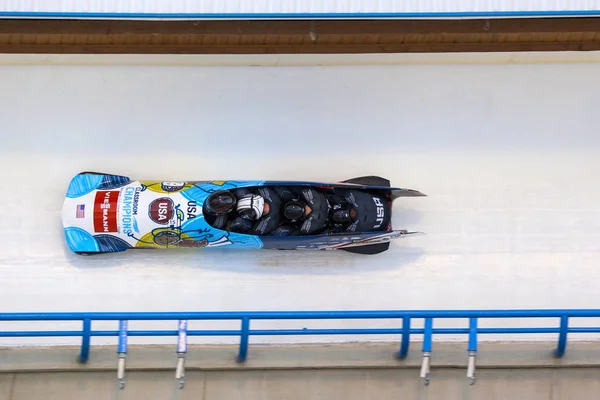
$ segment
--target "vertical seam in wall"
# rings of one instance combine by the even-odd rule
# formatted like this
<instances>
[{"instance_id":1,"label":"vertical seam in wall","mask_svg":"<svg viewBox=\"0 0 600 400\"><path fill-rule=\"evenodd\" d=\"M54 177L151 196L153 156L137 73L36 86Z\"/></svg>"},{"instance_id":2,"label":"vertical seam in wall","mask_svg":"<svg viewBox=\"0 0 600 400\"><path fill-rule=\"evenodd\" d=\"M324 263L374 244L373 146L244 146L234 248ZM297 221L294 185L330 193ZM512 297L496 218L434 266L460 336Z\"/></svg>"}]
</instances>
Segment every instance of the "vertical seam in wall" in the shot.
<instances>
[{"instance_id":1,"label":"vertical seam in wall","mask_svg":"<svg viewBox=\"0 0 600 400\"><path fill-rule=\"evenodd\" d=\"M17 373L13 373L10 381L9 394L9 400L13 400L14 396L14 390L16 378Z\"/></svg>"},{"instance_id":2,"label":"vertical seam in wall","mask_svg":"<svg viewBox=\"0 0 600 400\"><path fill-rule=\"evenodd\" d=\"M206 399L207 384L208 378L207 380L208 371L202 371L203 376L202 381L203 379L203 387L201 399L204 400Z\"/></svg>"},{"instance_id":3,"label":"vertical seam in wall","mask_svg":"<svg viewBox=\"0 0 600 400\"><path fill-rule=\"evenodd\" d=\"M555 389L555 384L557 377L557 373L558 369L556 368L554 369L553 370L552 375L550 383L550 400L554 400L555 398L555 393L554 395Z\"/></svg>"}]
</instances>

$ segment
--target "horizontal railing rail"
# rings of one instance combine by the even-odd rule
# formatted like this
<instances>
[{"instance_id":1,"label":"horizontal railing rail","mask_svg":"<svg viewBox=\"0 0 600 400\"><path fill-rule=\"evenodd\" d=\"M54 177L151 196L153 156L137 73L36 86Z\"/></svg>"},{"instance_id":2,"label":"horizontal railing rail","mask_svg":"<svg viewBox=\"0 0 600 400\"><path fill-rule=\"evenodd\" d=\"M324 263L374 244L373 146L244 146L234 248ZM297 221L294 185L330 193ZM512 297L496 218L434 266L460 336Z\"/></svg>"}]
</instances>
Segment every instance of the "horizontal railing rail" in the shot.
<instances>
[{"instance_id":1,"label":"horizontal railing rail","mask_svg":"<svg viewBox=\"0 0 600 400\"><path fill-rule=\"evenodd\" d=\"M183 388L184 367L188 336L239 336L238 363L247 360L250 336L329 335L400 335L400 347L396 356L403 360L408 354L411 335L423 335L422 351L423 357L420 376L429 384L430 360L434 335L467 335L467 348L468 356L467 375L472 385L475 381L475 361L479 334L537 334L546 333L557 334L557 346L554 352L555 358L565 355L568 333L600 333L600 326L569 327L569 318L600 318L600 309L526 309L521 310L376 310L354 311L252 311L230 312L106 312L0 313L0 322L39 321L82 321L82 330L38 330L0 331L0 337L81 337L79 361L83 363L88 362L92 337L118 337L118 355L117 376L122 389L124 384L125 361L127 353L128 337L153 336L177 336L177 350L178 358L176 377ZM251 320L337 320L342 319L400 319L399 328L254 329L250 329ZM479 327L479 319L513 319L517 318L537 319L542 318L557 318L557 327L508 327L486 328ZM188 321L194 320L212 321L235 320L240 322L240 329L218 330L188 329ZM178 321L177 330L129 330L128 321ZM461 328L434 328L435 319L468 319L468 326ZM92 321L118 321L118 330L92 330ZM424 328L410 327L415 319L424 321Z\"/></svg>"}]
</instances>

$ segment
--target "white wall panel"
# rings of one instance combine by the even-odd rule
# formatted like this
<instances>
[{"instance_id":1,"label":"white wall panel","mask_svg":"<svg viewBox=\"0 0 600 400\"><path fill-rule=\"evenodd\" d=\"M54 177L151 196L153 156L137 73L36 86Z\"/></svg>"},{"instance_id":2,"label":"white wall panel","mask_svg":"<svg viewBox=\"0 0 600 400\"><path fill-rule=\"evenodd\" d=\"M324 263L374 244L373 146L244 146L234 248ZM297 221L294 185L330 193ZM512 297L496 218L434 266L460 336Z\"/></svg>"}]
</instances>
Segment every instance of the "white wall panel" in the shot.
<instances>
[{"instance_id":1,"label":"white wall panel","mask_svg":"<svg viewBox=\"0 0 600 400\"><path fill-rule=\"evenodd\" d=\"M308 0L233 0L223 1L217 0L207 1L195 0L173 1L143 0L0 0L0 12L11 13L114 13L137 14L143 13L160 14L186 14L282 14L287 13L306 14L403 13L453 13L476 12L490 13L499 12L518 12L523 13L534 12L572 12L577 11L586 12L600 10L600 0L487 0L410 0L406 1L398 0L328 0L324 1Z\"/></svg>"},{"instance_id":2,"label":"white wall panel","mask_svg":"<svg viewBox=\"0 0 600 400\"><path fill-rule=\"evenodd\" d=\"M110 65L110 57L78 57L87 63L21 66L14 63L0 64L0 168L4 184L0 185L0 311L114 311L535 308L599 307L600 255L600 138L597 121L600 63L445 64L452 56L438 55L438 64L400 63L396 65L264 66L165 65L187 59L174 56L161 57L151 65ZM81 170L98 170L145 179L298 179L335 181L355 176L377 174L390 178L393 184L422 190L429 197L400 200L394 208L394 226L425 231L428 235L394 243L388 252L371 258L339 252L299 253L213 249L186 251L129 252L90 257L75 256L67 249L59 216L68 181ZM2 343L77 343L76 339L2 339ZM343 340L347 337L285 338L252 338L252 343L268 341ZM339 321L330 323L292 322L287 327L354 326ZM190 327L237 327L237 323L194 324ZM133 339L132 343L151 341L174 343L172 339ZM193 340L235 342L235 338L207 338ZM132 328L174 325L133 323ZM383 327L398 327L392 322L368 321ZM283 325L258 321L253 328ZM109 339L94 338L94 343L111 343ZM97 323L94 329L117 326ZM27 330L28 324L11 327Z\"/></svg>"}]
</instances>

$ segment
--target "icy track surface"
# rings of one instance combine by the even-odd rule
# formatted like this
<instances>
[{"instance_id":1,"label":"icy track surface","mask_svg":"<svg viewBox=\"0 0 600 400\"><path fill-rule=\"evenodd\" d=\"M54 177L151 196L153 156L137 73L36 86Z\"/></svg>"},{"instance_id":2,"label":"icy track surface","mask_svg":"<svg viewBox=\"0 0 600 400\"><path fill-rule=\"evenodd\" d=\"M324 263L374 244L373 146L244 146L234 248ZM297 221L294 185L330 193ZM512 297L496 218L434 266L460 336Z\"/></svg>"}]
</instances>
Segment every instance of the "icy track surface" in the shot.
<instances>
[{"instance_id":1,"label":"icy track surface","mask_svg":"<svg viewBox=\"0 0 600 400\"><path fill-rule=\"evenodd\" d=\"M0 311L151 311L385 309L454 309L600 307L598 284L600 280L600 131L598 127L600 63L554 63L550 64L414 65L299 67L142 66L89 65L85 66L0 66L0 166L2 171L0 227ZM424 231L428 235L395 242L387 253L369 257L337 252L304 252L212 250L131 252L91 257L74 256L66 247L59 214L69 180L83 169L126 175L134 179L289 179L336 181L372 173L389 178L393 185L421 190L429 197L400 199L394 208L394 227ZM289 323L255 322L252 327L318 327L367 326L361 323L293 321ZM253 337L250 342L348 340L344 337ZM193 323L189 327L237 328L239 323ZM175 324L132 323L130 327L175 328ZM79 343L69 339L35 339L26 343ZM400 321L369 321L369 326L400 327ZM197 342L236 342L234 338L195 338ZM176 338L134 339L132 343L153 341L174 343ZM0 324L1 329L28 329L29 324ZM46 324L47 328L79 328L80 324ZM466 326L466 321L443 322L436 326ZM93 343L115 343L115 339L93 338ZM93 327L115 329L117 324L99 323Z\"/></svg>"}]
</instances>

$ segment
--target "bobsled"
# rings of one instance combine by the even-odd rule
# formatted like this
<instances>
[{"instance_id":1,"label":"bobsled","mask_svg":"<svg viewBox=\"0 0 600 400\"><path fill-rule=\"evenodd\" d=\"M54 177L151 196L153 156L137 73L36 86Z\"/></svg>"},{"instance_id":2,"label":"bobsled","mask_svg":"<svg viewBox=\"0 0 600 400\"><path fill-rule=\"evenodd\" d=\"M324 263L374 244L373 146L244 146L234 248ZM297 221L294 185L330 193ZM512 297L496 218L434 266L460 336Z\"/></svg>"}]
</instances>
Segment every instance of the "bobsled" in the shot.
<instances>
[{"instance_id":1,"label":"bobsled","mask_svg":"<svg viewBox=\"0 0 600 400\"><path fill-rule=\"evenodd\" d=\"M81 172L72 178L68 186L61 215L67 245L75 254L84 255L121 252L132 249L209 248L296 250L341 250L361 254L376 254L388 250L391 240L423 233L392 229L391 212L394 200L403 197L426 196L417 190L390 186L389 180L376 176L364 176L334 183L295 181L258 180L166 181L133 180L126 176L95 172ZM244 230L234 228L241 217L240 205L251 194L262 194L266 196L260 218L249 222ZM285 206L293 210L298 203L303 214L295 220L287 220L281 208ZM304 211L304 203L325 210L318 218ZM266 227L265 218L275 218L276 230L261 230L255 226ZM224 194L228 196L220 209L213 205L215 196L222 200ZM346 215L348 220L340 222L335 217L336 212ZM304 215L309 215L312 223L306 223ZM273 202L270 194L277 197L279 202Z\"/></svg>"}]
</instances>

